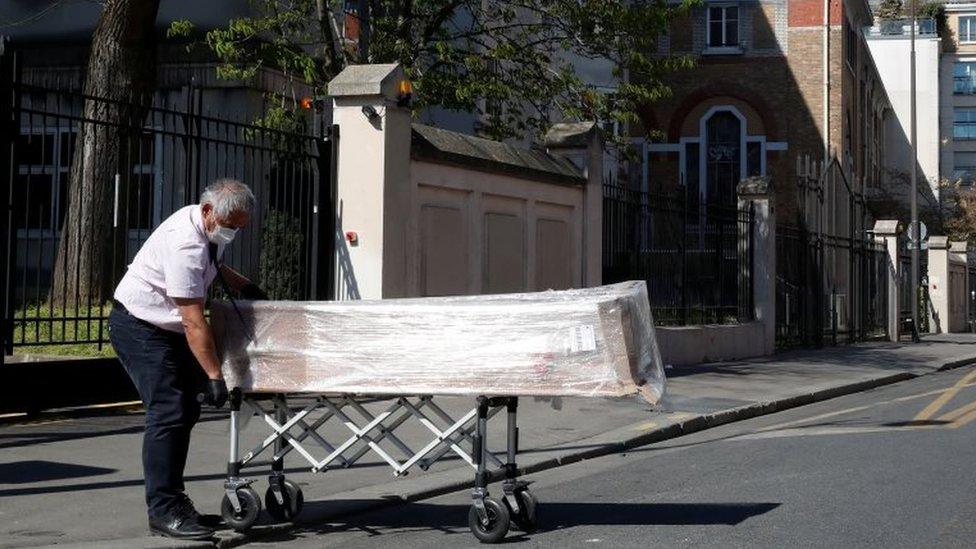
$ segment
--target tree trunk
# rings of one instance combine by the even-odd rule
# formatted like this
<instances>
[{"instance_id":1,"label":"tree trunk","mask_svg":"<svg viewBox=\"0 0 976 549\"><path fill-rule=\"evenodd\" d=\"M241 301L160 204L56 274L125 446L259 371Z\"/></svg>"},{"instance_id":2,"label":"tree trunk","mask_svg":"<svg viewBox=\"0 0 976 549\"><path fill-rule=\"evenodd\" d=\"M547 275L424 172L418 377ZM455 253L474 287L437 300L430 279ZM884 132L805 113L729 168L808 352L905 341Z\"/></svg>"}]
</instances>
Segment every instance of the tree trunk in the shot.
<instances>
[{"instance_id":1,"label":"tree trunk","mask_svg":"<svg viewBox=\"0 0 976 549\"><path fill-rule=\"evenodd\" d=\"M85 122L79 124L77 141L73 152L68 191L68 210L62 227L49 300L52 306L77 306L98 305L111 297L116 277L113 268L123 268L126 260L120 251L126 230L123 215L118 230L113 230L115 175L119 173L123 183L131 177L130 151L134 148L131 144L139 138L156 79L155 23L160 0L107 0L93 38L84 86L85 99L83 110Z\"/></svg>"}]
</instances>

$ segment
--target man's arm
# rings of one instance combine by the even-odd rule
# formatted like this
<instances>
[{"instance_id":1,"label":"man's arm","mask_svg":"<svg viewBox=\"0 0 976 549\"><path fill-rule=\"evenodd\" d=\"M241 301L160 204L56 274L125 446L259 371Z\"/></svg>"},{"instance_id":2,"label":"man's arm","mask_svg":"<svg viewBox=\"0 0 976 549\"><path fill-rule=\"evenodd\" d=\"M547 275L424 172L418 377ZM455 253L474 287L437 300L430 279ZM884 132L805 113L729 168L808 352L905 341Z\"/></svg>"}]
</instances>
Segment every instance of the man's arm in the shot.
<instances>
[{"instance_id":1,"label":"man's arm","mask_svg":"<svg viewBox=\"0 0 976 549\"><path fill-rule=\"evenodd\" d=\"M174 298L182 317L182 323L189 346L194 356L210 380L222 379L220 364L216 351L211 329L204 315L204 299Z\"/></svg>"}]
</instances>

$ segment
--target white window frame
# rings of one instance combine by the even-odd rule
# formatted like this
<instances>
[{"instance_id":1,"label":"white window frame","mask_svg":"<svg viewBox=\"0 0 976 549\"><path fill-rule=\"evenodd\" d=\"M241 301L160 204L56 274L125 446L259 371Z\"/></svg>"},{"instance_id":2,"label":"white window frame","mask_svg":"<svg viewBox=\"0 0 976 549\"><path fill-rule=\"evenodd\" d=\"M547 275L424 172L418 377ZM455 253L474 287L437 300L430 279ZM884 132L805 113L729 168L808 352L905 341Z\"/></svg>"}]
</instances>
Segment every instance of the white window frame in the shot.
<instances>
[{"instance_id":1,"label":"white window frame","mask_svg":"<svg viewBox=\"0 0 976 549\"><path fill-rule=\"evenodd\" d=\"M976 43L976 15L961 15L958 19L958 29L959 43L964 44L969 44ZM963 31L964 25L967 31L964 35ZM969 39L964 39L965 35Z\"/></svg>"},{"instance_id":2,"label":"white window frame","mask_svg":"<svg viewBox=\"0 0 976 549\"><path fill-rule=\"evenodd\" d=\"M707 3L705 20L706 28L706 45L704 53L742 53L742 32L741 26L742 16L742 10L740 4L736 2L721 2L719 3ZM718 46L712 46L712 20L711 16L713 8L718 8L722 10L722 45ZM727 22L726 13L728 8L737 8L736 27L737 30L736 35L737 40L735 44L727 44L725 35Z\"/></svg>"}]
</instances>

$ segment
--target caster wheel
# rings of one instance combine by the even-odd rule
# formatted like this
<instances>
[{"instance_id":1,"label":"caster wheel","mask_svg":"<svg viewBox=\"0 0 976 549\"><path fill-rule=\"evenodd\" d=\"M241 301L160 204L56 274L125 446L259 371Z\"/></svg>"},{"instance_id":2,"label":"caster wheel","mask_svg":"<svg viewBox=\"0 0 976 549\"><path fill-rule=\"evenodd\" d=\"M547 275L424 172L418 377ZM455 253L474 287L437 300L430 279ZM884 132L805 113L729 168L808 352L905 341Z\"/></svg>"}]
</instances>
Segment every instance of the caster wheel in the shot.
<instances>
[{"instance_id":1,"label":"caster wheel","mask_svg":"<svg viewBox=\"0 0 976 549\"><path fill-rule=\"evenodd\" d=\"M302 491L300 487L292 481L286 479L281 482L284 489L283 498L284 502L280 505L272 488L268 488L265 495L265 506L269 514L275 519L279 521L290 521L295 519L300 513L304 503Z\"/></svg>"},{"instance_id":2,"label":"caster wheel","mask_svg":"<svg viewBox=\"0 0 976 549\"><path fill-rule=\"evenodd\" d=\"M537 519L537 507L538 503L536 498L529 490L521 490L514 492L517 499L519 508L519 513L514 513L510 508L508 509L511 515L511 520L517 529L527 533L531 532L537 529L538 524ZM506 507L508 507L508 500L505 499Z\"/></svg>"},{"instance_id":3,"label":"caster wheel","mask_svg":"<svg viewBox=\"0 0 976 549\"><path fill-rule=\"evenodd\" d=\"M510 515L507 507L495 499L489 498L485 498L484 503L488 519L488 523L483 525L476 506L472 505L470 509L468 518L469 526L474 536L482 543L496 543L502 540L508 532L510 524Z\"/></svg>"},{"instance_id":4,"label":"caster wheel","mask_svg":"<svg viewBox=\"0 0 976 549\"><path fill-rule=\"evenodd\" d=\"M236 512L228 496L225 495L221 504L221 514L226 524L236 531L241 532L246 530L255 524L260 514L261 508L261 501L256 491L249 487L237 489L236 494L239 500L241 508L241 512Z\"/></svg>"}]
</instances>

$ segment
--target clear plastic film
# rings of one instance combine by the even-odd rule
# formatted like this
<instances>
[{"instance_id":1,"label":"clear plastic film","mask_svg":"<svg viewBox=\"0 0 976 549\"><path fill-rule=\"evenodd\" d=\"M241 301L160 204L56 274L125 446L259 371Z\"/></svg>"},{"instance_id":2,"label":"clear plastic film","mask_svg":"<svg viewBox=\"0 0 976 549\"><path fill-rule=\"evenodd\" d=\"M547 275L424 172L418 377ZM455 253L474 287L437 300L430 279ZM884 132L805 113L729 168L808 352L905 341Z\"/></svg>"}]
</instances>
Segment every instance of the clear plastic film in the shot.
<instances>
[{"instance_id":1,"label":"clear plastic film","mask_svg":"<svg viewBox=\"0 0 976 549\"><path fill-rule=\"evenodd\" d=\"M334 394L397 395L580 396L594 397L638 394L655 405L664 393L665 378L654 331L644 281L633 281L594 288L514 294L335 302L237 301L240 317L229 302L213 302L211 318L227 384L251 393L268 392Z\"/></svg>"}]
</instances>

